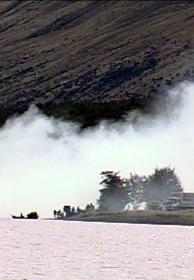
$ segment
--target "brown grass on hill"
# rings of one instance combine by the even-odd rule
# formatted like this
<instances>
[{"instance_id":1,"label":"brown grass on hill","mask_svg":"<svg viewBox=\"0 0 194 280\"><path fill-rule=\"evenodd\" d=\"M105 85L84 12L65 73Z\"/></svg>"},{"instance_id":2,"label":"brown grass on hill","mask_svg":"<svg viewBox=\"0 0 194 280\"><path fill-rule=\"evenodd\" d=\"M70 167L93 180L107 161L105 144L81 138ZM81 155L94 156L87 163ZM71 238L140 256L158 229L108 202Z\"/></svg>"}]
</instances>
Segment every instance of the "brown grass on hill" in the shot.
<instances>
[{"instance_id":1,"label":"brown grass on hill","mask_svg":"<svg viewBox=\"0 0 194 280\"><path fill-rule=\"evenodd\" d=\"M92 122L98 119L121 116L126 110L147 104L156 96L162 95L166 88L186 78L191 78L194 72L193 45L194 3L190 1L63 1L14 1L0 1L0 14L1 18L0 33L0 66L0 105L1 109L0 120L3 121L6 117L14 112L22 112L32 103L37 105L48 113L81 121ZM83 108L89 109L85 114Z\"/></svg>"}]
</instances>

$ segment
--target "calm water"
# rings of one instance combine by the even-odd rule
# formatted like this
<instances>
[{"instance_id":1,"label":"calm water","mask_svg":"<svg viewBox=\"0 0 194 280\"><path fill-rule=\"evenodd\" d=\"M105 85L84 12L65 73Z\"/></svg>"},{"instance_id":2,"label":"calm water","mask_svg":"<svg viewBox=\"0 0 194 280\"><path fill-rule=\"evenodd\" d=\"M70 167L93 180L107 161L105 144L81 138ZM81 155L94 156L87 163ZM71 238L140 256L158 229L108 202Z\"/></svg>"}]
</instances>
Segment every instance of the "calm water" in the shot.
<instances>
[{"instance_id":1,"label":"calm water","mask_svg":"<svg viewBox=\"0 0 194 280\"><path fill-rule=\"evenodd\" d=\"M88 280L106 280L139 279L143 280L150 279L162 280L181 279L185 279L194 280L194 227L141 225L118 224L88 223L53 221L38 221L0 220L0 279L3 280L70 280L77 280L81 279Z\"/></svg>"}]
</instances>

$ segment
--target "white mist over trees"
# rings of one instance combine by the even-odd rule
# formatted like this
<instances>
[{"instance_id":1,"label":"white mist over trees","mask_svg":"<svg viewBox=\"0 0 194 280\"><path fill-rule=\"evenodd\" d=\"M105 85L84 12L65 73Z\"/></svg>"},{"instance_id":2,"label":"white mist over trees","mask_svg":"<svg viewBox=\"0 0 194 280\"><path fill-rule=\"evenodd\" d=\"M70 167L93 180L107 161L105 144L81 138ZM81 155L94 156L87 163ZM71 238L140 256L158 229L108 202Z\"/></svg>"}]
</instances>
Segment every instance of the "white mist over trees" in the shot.
<instances>
[{"instance_id":1,"label":"white mist over trees","mask_svg":"<svg viewBox=\"0 0 194 280\"><path fill-rule=\"evenodd\" d=\"M87 130L80 134L77 124L68 123L46 117L33 107L20 117L9 119L0 132L0 193L1 201L0 216L24 212L36 211L42 216L52 216L52 210L57 209L59 205L79 205L83 208L89 202L95 203L100 188L99 183L99 175L102 170L119 170L121 176L127 177L129 172L138 174L142 176L151 174L156 166L160 167L169 166L174 168L182 183L185 191L194 191L194 177L192 169L194 165L194 85L190 83L183 83L170 92L171 99L167 105L169 115L160 113L153 119L148 119L140 115L137 128L132 125L129 120L124 123L117 123L112 126L107 123L102 123L97 127ZM181 102L176 105L177 96Z\"/></svg>"}]
</instances>

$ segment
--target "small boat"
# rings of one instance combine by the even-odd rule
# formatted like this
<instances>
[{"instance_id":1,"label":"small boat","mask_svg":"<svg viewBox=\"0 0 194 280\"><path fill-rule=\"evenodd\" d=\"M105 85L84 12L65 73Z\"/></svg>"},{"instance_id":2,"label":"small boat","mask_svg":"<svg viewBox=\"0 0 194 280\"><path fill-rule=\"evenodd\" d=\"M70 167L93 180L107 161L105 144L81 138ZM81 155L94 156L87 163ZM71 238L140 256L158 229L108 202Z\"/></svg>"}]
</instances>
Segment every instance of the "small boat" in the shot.
<instances>
[{"instance_id":1,"label":"small boat","mask_svg":"<svg viewBox=\"0 0 194 280\"><path fill-rule=\"evenodd\" d=\"M20 216L11 215L12 218L15 219L38 219L39 217L38 213L36 212L32 212L28 214L27 215L26 217L24 216L23 215L21 212Z\"/></svg>"},{"instance_id":2,"label":"small boat","mask_svg":"<svg viewBox=\"0 0 194 280\"><path fill-rule=\"evenodd\" d=\"M25 219L25 217L17 216L12 215L10 216L14 219Z\"/></svg>"}]
</instances>

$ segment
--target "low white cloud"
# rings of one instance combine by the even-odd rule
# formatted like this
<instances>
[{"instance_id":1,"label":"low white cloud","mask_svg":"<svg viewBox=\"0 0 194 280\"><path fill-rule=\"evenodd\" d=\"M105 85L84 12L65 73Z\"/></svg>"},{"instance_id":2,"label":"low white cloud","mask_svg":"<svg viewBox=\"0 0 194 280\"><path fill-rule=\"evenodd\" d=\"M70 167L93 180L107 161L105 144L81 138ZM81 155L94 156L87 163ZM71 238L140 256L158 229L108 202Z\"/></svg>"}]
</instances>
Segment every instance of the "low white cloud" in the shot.
<instances>
[{"instance_id":1,"label":"low white cloud","mask_svg":"<svg viewBox=\"0 0 194 280\"><path fill-rule=\"evenodd\" d=\"M107 123L101 123L98 127L87 130L80 134L77 125L60 121L47 117L39 112L35 107L31 107L27 112L18 118L10 119L0 131L0 195L1 199L0 216L36 210L43 216L51 216L53 209L62 208L64 204L79 205L84 207L88 201L95 203L98 196L100 175L101 170L111 170L120 171L122 175L127 175L131 172L135 172L141 175L151 174L156 166L160 167L168 165L175 167L186 191L194 191L194 85L190 83L184 83L171 91L167 106L168 110L151 120L141 115L137 126L132 126L129 120L124 123L117 123L111 126ZM178 106L177 97L181 100Z\"/></svg>"}]
</instances>

